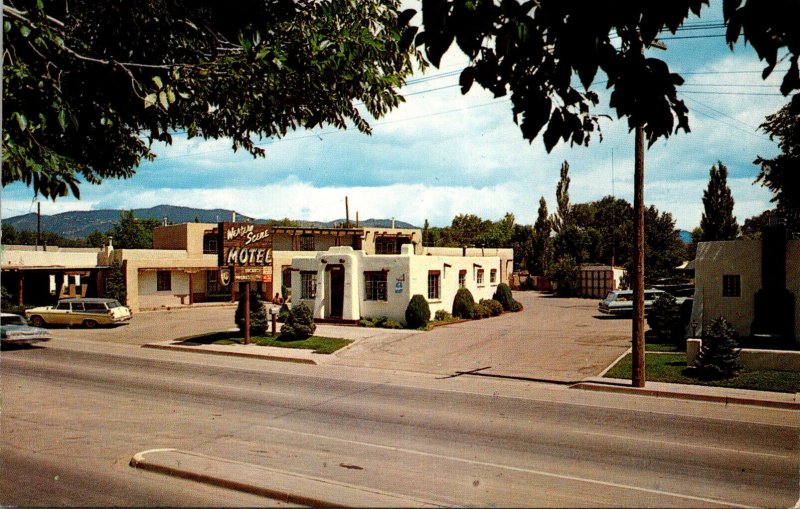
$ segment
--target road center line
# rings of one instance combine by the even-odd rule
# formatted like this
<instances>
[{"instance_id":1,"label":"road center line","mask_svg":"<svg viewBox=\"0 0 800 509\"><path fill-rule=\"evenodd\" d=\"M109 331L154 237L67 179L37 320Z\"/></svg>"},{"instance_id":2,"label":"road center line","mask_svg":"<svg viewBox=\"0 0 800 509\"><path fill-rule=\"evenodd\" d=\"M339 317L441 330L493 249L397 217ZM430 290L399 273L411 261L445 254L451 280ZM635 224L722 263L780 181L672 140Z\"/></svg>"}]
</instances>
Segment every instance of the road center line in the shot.
<instances>
[{"instance_id":1,"label":"road center line","mask_svg":"<svg viewBox=\"0 0 800 509\"><path fill-rule=\"evenodd\" d=\"M565 480L580 482L653 494L684 499L702 503L751 509L756 506L749 506L722 500L702 497L612 482L550 472L539 470L468 459L405 448L346 439L264 425L264 428L283 433L287 433L324 440L331 440L351 445L356 445L391 451L447 460L462 463L519 472Z\"/></svg>"}]
</instances>

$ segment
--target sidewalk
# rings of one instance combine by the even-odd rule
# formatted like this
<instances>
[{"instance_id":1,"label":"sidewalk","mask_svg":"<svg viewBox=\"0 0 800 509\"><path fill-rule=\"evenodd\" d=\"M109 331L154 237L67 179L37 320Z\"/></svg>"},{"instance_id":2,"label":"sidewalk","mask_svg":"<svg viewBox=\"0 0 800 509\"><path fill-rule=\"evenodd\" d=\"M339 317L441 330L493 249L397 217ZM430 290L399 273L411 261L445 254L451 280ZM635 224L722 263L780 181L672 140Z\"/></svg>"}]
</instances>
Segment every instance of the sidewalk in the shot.
<instances>
[{"instance_id":1,"label":"sidewalk","mask_svg":"<svg viewBox=\"0 0 800 509\"><path fill-rule=\"evenodd\" d=\"M132 467L211 484L230 489L247 492L277 500L309 507L439 507L432 502L321 478L313 477L251 464L174 449L157 449L138 453L129 461Z\"/></svg>"},{"instance_id":2,"label":"sidewalk","mask_svg":"<svg viewBox=\"0 0 800 509\"><path fill-rule=\"evenodd\" d=\"M800 410L800 394L760 391L696 385L663 383L664 382L646 382L645 387L639 388L631 386L631 381L626 379L591 377L571 387L577 389L633 394L654 397L716 402L731 404L751 405L794 410Z\"/></svg>"}]
</instances>

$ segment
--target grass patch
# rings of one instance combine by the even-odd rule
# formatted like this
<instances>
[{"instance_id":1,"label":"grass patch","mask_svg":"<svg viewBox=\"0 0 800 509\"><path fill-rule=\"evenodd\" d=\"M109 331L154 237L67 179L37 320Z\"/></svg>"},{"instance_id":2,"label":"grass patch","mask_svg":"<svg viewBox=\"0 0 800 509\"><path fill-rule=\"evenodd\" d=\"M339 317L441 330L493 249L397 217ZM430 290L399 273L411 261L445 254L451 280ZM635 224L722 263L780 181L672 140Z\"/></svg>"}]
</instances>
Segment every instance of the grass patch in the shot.
<instances>
[{"instance_id":1,"label":"grass patch","mask_svg":"<svg viewBox=\"0 0 800 509\"><path fill-rule=\"evenodd\" d=\"M645 350L651 352L683 352L675 344L669 343L645 343Z\"/></svg>"},{"instance_id":2,"label":"grass patch","mask_svg":"<svg viewBox=\"0 0 800 509\"><path fill-rule=\"evenodd\" d=\"M674 354L650 353L645 355L646 363L646 377L647 381L698 385L788 393L800 392L800 373L794 372L770 370L760 371L743 371L732 379L712 381L702 380L692 376L691 371L686 368L686 353ZM604 377L627 379L631 378L631 357L629 353L606 373Z\"/></svg>"},{"instance_id":3,"label":"grass patch","mask_svg":"<svg viewBox=\"0 0 800 509\"><path fill-rule=\"evenodd\" d=\"M314 336L301 340L295 340L281 339L281 335L276 337L250 336L251 343L261 346L269 346L285 348L308 349L321 354L330 354L350 344L352 340ZM226 345L244 344L244 338L239 331L225 331L182 338L181 343L185 345L211 344Z\"/></svg>"}]
</instances>

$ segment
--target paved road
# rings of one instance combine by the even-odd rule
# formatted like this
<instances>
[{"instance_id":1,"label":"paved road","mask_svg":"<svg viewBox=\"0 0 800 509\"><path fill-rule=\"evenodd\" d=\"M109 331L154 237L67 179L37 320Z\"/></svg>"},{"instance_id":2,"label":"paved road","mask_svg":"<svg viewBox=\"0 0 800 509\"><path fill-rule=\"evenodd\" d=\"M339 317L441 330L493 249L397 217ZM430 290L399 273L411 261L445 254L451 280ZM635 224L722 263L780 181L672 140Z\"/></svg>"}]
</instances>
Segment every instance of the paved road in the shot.
<instances>
[{"instance_id":1,"label":"paved road","mask_svg":"<svg viewBox=\"0 0 800 509\"><path fill-rule=\"evenodd\" d=\"M553 385L470 377L445 378L424 374L332 366L307 366L144 349L133 346L55 339L44 348L3 351L0 493L2 505L147 504L181 504L180 493L187 493L184 505L208 505L200 490L187 492L182 481L164 478L164 496L144 488L143 474L124 466L133 454L148 449L170 447L452 505L507 506L793 506L798 498L798 414L791 411L586 392ZM86 474L92 477L73 492L71 484ZM253 504L225 499L229 504Z\"/></svg>"},{"instance_id":2,"label":"paved road","mask_svg":"<svg viewBox=\"0 0 800 509\"><path fill-rule=\"evenodd\" d=\"M630 341L630 320L598 316L597 301L584 299L558 299L534 292L517 292L514 296L526 306L523 311L483 320L438 327L426 333L320 325L318 334L356 339L356 344L345 352L336 355L335 363L343 366L375 368L451 375L456 372L485 368L482 373L526 378L574 382L599 373L626 351ZM92 340L107 343L143 344L233 327L235 307L227 306L138 313L129 324L121 327L90 330L79 328L53 330L56 337Z\"/></svg>"}]
</instances>

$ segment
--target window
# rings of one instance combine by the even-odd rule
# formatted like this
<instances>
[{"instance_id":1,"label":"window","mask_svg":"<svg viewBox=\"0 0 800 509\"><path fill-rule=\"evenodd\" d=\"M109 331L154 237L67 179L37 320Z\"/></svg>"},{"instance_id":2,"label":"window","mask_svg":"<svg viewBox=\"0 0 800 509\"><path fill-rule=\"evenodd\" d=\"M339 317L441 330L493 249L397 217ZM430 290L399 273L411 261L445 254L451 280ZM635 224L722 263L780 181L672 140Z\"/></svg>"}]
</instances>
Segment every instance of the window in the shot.
<instances>
[{"instance_id":1,"label":"window","mask_svg":"<svg viewBox=\"0 0 800 509\"><path fill-rule=\"evenodd\" d=\"M59 302L57 305L56 309L60 310L64 310L69 311L70 309L70 303L68 302Z\"/></svg>"},{"instance_id":2,"label":"window","mask_svg":"<svg viewBox=\"0 0 800 509\"><path fill-rule=\"evenodd\" d=\"M300 236L300 250L305 251L315 251L315 240L313 234L305 234Z\"/></svg>"},{"instance_id":3,"label":"window","mask_svg":"<svg viewBox=\"0 0 800 509\"><path fill-rule=\"evenodd\" d=\"M82 312L85 310L83 302L73 302L72 305L72 311L75 312Z\"/></svg>"},{"instance_id":4,"label":"window","mask_svg":"<svg viewBox=\"0 0 800 509\"><path fill-rule=\"evenodd\" d=\"M316 291L317 273L308 271L309 272L301 272L301 299L316 299Z\"/></svg>"},{"instance_id":5,"label":"window","mask_svg":"<svg viewBox=\"0 0 800 509\"><path fill-rule=\"evenodd\" d=\"M157 271L157 291L171 291L171 271Z\"/></svg>"},{"instance_id":6,"label":"window","mask_svg":"<svg viewBox=\"0 0 800 509\"><path fill-rule=\"evenodd\" d=\"M282 286L288 288L286 289L291 289L291 274L292 276L291 266L282 266Z\"/></svg>"},{"instance_id":7,"label":"window","mask_svg":"<svg viewBox=\"0 0 800 509\"><path fill-rule=\"evenodd\" d=\"M86 312L95 313L105 313L107 310L105 303L87 302L84 305Z\"/></svg>"},{"instance_id":8,"label":"window","mask_svg":"<svg viewBox=\"0 0 800 509\"><path fill-rule=\"evenodd\" d=\"M723 275L723 297L741 297L741 279L740 275Z\"/></svg>"},{"instance_id":9,"label":"window","mask_svg":"<svg viewBox=\"0 0 800 509\"><path fill-rule=\"evenodd\" d=\"M217 235L209 232L204 234L203 243L203 254L217 254Z\"/></svg>"},{"instance_id":10,"label":"window","mask_svg":"<svg viewBox=\"0 0 800 509\"><path fill-rule=\"evenodd\" d=\"M377 272L365 272L365 300L372 301L387 301L387 273L382 271Z\"/></svg>"},{"instance_id":11,"label":"window","mask_svg":"<svg viewBox=\"0 0 800 509\"><path fill-rule=\"evenodd\" d=\"M466 277L467 271L465 270L461 270L459 271L458 280L458 284L459 288L465 288L466 286Z\"/></svg>"},{"instance_id":12,"label":"window","mask_svg":"<svg viewBox=\"0 0 800 509\"><path fill-rule=\"evenodd\" d=\"M484 283L484 269L481 268L477 270L477 284L479 285L483 285Z\"/></svg>"},{"instance_id":13,"label":"window","mask_svg":"<svg viewBox=\"0 0 800 509\"><path fill-rule=\"evenodd\" d=\"M491 284L495 284L497 281L497 269L491 269L490 274L490 282Z\"/></svg>"},{"instance_id":14,"label":"window","mask_svg":"<svg viewBox=\"0 0 800 509\"><path fill-rule=\"evenodd\" d=\"M440 300L440 271L429 271L428 276L428 300Z\"/></svg>"}]
</instances>

